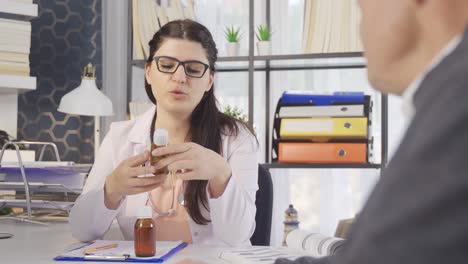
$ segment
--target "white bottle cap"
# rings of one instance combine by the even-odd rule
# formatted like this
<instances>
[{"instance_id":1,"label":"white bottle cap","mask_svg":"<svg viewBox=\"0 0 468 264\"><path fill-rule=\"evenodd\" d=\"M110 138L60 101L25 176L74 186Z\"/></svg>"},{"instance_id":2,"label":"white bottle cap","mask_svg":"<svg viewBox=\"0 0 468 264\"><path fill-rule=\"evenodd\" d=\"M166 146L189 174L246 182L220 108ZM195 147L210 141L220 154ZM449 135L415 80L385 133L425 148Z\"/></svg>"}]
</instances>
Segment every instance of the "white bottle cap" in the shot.
<instances>
[{"instance_id":1,"label":"white bottle cap","mask_svg":"<svg viewBox=\"0 0 468 264\"><path fill-rule=\"evenodd\" d=\"M165 129L163 129L159 128L161 129L156 129L153 135L153 143L159 146L163 146L168 145L168 131Z\"/></svg>"},{"instance_id":2,"label":"white bottle cap","mask_svg":"<svg viewBox=\"0 0 468 264\"><path fill-rule=\"evenodd\" d=\"M152 218L152 208L148 206L143 206L138 209L137 216L139 218Z\"/></svg>"}]
</instances>

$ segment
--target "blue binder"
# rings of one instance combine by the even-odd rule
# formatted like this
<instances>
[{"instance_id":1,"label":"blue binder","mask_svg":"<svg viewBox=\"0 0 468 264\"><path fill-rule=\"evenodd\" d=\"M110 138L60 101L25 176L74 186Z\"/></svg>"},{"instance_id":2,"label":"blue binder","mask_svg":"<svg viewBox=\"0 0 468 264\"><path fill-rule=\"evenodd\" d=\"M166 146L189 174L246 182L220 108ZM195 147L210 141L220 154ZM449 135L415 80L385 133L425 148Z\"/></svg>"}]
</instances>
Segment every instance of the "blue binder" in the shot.
<instances>
[{"instance_id":1,"label":"blue binder","mask_svg":"<svg viewBox=\"0 0 468 264\"><path fill-rule=\"evenodd\" d=\"M306 104L320 106L324 106L344 104L359 104L365 102L365 96L363 92L335 92L332 94L317 94L312 92L306 91L284 91L281 100L281 104Z\"/></svg>"}]
</instances>

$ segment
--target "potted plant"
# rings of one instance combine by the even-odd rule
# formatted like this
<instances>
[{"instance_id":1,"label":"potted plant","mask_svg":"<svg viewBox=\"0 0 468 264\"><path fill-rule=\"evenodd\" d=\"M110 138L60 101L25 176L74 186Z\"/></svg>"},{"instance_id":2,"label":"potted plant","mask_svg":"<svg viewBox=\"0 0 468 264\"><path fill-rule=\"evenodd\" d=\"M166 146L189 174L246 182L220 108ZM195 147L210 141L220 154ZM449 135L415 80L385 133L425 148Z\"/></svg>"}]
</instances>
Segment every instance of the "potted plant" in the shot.
<instances>
[{"instance_id":1,"label":"potted plant","mask_svg":"<svg viewBox=\"0 0 468 264\"><path fill-rule=\"evenodd\" d=\"M256 36L258 40L257 44L258 54L259 55L270 55L271 53L271 37L272 33L270 28L267 26L260 25L257 27L257 31Z\"/></svg>"},{"instance_id":2,"label":"potted plant","mask_svg":"<svg viewBox=\"0 0 468 264\"><path fill-rule=\"evenodd\" d=\"M232 25L225 28L225 36L228 42L226 44L227 55L230 56L238 56L239 54L239 49L240 45L239 42L241 34L240 33L240 27L236 27Z\"/></svg>"}]
</instances>

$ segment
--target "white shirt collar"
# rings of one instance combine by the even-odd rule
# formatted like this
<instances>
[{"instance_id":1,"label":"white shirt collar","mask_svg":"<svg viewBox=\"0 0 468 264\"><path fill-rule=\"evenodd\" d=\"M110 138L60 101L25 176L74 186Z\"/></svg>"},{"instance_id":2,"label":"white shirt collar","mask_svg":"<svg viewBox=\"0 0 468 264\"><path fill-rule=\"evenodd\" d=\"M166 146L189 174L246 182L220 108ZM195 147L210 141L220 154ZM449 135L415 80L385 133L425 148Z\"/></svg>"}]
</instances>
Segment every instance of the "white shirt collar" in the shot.
<instances>
[{"instance_id":1,"label":"white shirt collar","mask_svg":"<svg viewBox=\"0 0 468 264\"><path fill-rule=\"evenodd\" d=\"M439 65L442 61L444 59L454 51L461 42L463 38L462 33L454 38L433 58L431 63L429 67L424 71L415 79L413 81L404 92L402 96L403 101L402 102L403 109L403 113L409 124L412 119L415 113L414 101L414 96L416 92L419 88L422 82L430 71Z\"/></svg>"}]
</instances>

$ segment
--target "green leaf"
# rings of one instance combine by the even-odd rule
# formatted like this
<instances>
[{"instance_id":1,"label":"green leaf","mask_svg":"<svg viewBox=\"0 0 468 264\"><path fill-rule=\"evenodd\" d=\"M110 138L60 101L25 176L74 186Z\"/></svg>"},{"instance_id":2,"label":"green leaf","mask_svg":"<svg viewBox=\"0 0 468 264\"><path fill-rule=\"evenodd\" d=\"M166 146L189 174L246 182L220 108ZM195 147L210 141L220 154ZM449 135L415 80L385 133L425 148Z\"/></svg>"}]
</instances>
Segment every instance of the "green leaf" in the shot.
<instances>
[{"instance_id":1,"label":"green leaf","mask_svg":"<svg viewBox=\"0 0 468 264\"><path fill-rule=\"evenodd\" d=\"M256 36L259 41L270 41L272 33L270 28L266 26L260 25L257 27L257 31Z\"/></svg>"},{"instance_id":2,"label":"green leaf","mask_svg":"<svg viewBox=\"0 0 468 264\"><path fill-rule=\"evenodd\" d=\"M238 42L240 39L241 34L240 33L240 27L234 27L234 25L232 25L229 27L228 25L224 31L226 39L229 41L227 42Z\"/></svg>"}]
</instances>

